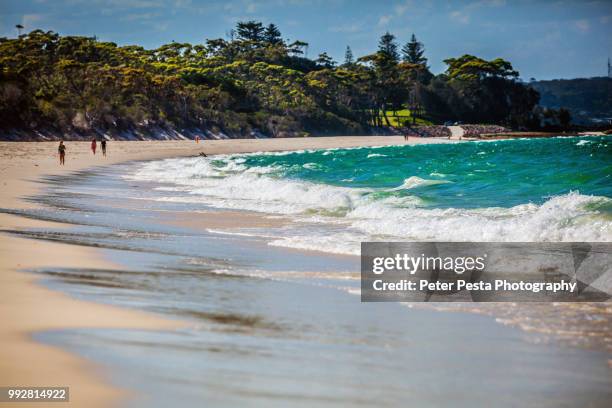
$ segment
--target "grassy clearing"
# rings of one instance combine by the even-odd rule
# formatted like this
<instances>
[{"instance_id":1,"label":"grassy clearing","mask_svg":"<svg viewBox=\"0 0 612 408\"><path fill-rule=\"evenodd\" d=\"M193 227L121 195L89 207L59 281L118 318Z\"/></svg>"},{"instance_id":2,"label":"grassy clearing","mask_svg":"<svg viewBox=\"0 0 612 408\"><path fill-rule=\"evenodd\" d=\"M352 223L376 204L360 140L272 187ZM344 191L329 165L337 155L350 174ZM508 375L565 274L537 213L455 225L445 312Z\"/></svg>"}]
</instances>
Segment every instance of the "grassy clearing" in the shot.
<instances>
[{"instance_id":1,"label":"grassy clearing","mask_svg":"<svg viewBox=\"0 0 612 408\"><path fill-rule=\"evenodd\" d=\"M408 124L412 125L413 121L412 112L408 109L401 109L403 110L391 111L386 111L386 114L392 127L399 127L404 126ZM417 116L415 121L416 125L432 125L433 123L429 120L418 117ZM383 116L383 112L382 110L378 113L383 123L386 123Z\"/></svg>"}]
</instances>

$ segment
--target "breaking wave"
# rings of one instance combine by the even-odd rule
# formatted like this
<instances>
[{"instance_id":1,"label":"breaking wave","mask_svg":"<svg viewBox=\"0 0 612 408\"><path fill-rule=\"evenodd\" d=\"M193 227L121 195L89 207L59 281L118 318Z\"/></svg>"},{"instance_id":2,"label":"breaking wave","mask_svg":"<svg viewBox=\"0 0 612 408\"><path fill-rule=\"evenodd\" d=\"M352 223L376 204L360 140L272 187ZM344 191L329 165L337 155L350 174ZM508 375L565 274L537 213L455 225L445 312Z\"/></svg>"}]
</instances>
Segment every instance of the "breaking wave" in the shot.
<instances>
[{"instance_id":1,"label":"breaking wave","mask_svg":"<svg viewBox=\"0 0 612 408\"><path fill-rule=\"evenodd\" d=\"M436 205L435 198L438 190L453 187L452 193L459 197L463 194L454 180L427 179L414 175L405 178L399 186L389 186L389 181L375 185L358 184L359 176L350 178L352 185L338 185L347 180L342 173L331 168L329 163L343 160L346 150L339 149L315 152L300 152L293 155L307 154L319 156L304 158L302 162L292 156L275 154L275 158L288 157L283 161L271 158L253 165L250 155L231 155L205 159L201 158L171 159L141 164L129 178L164 183L158 187L160 193L175 189L177 194L160 196L157 200L189 203L215 208L245 210L292 216L297 222L318 224L318 228L290 230L270 241L270 245L347 254L358 254L360 241L373 240L515 241L612 241L612 199L605 196L581 194L576 190L514 205L452 206ZM458 172L426 171L430 175L440 177ZM370 149L360 154L373 160ZM479 173L477 168L463 176ZM375 158L386 161L386 156ZM473 153L478 155L482 146Z\"/></svg>"}]
</instances>

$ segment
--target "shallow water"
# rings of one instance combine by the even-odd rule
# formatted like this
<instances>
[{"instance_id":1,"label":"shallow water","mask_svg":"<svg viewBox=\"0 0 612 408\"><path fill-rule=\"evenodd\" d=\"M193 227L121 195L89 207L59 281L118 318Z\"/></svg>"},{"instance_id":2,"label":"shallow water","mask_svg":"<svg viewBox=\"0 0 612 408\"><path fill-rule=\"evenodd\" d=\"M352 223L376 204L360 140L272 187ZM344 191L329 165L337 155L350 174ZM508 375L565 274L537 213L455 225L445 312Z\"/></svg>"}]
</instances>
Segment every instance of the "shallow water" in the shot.
<instances>
[{"instance_id":1,"label":"shallow water","mask_svg":"<svg viewBox=\"0 0 612 408\"><path fill-rule=\"evenodd\" d=\"M504 305L503 313L488 306L470 305L472 313L458 307L455 314L401 304L363 304L359 302L359 257L349 256L355 237L402 237L387 229L384 235L372 234L361 224L383 219L381 211L398 212L395 223L424 217L433 233L444 234L436 220L478 217L486 228L537 227L538 216L552 213L545 222L559 221L544 232L548 238L583 235L607 238L610 222L606 201L611 187L599 177L583 177L590 188L570 193L572 182L557 191L562 199L545 197L544 188L530 196L531 202L499 202L488 208L474 191L470 206L449 208L442 203L461 180L416 186L408 185L423 173L399 175L384 186L375 181L345 182L317 181L311 155L323 157L342 155L405 154L413 147L391 147L282 154L242 155L129 164L48 179L49 193L31 199L46 206L43 210L19 212L25 216L73 223L69 230L35 229L15 233L35 238L99 247L106 258L122 266L120 270L40 269L46 284L80 298L150 311L191 322L190 328L173 332L90 330L66 331L37 334L38 339L73 350L106 366L112 382L139 391L142 397L127 402L130 407L167 407L180 399L180 406L330 406L334 405L421 406L482 406L495 401L495 406L606 406L612 396L610 367L610 310L587 306L568 309L556 306ZM232 217L228 209L243 211L258 202L266 205L250 216L285 221L255 228L205 228L214 217ZM440 203L390 206L389 199L440 195ZM475 153L509 142L458 144ZM597 143L609 154L605 139L570 139L570 147ZM282 187L267 199L247 196L268 185ZM318 237L320 251L303 251L301 237ZM305 170L268 172L270 166L297 169L296 162ZM167 170L154 177L142 175L162 166ZM601 161L591 172L610 169ZM350 198L352 207L334 207ZM446 145L436 155L445 158ZM194 223L175 222L180 217ZM414 234L423 234L418 224Z\"/></svg>"}]
</instances>

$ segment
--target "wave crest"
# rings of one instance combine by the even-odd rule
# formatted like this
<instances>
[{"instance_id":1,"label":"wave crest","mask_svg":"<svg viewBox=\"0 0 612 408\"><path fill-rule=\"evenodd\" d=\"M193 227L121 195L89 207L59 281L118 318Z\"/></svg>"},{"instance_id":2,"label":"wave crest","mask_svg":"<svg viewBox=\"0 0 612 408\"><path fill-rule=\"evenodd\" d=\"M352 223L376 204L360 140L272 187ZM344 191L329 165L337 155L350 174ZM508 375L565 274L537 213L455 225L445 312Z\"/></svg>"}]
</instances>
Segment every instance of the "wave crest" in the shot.
<instances>
[{"instance_id":1,"label":"wave crest","mask_svg":"<svg viewBox=\"0 0 612 408\"><path fill-rule=\"evenodd\" d=\"M128 178L174 184L177 195L155 198L160 201L199 203L217 208L238 209L292 215L299 221L316 222L317 228L286 230L271 245L348 254L358 254L360 241L377 240L502 241L612 241L612 198L582 195L578 191L552 197L540 205L530 203L517 205L509 208L493 207L471 209L463 208L428 208L418 196L401 192L422 186L449 183L445 180L429 180L414 176L405 179L401 186L389 189L350 188L283 177L283 169L275 166L248 167L238 156L218 156L211 160L198 158L188 159L172 159L141 164L134 174Z\"/></svg>"},{"instance_id":2,"label":"wave crest","mask_svg":"<svg viewBox=\"0 0 612 408\"><path fill-rule=\"evenodd\" d=\"M405 179L403 183L399 186L391 189L388 191L395 191L407 189L411 189L419 187L435 185L442 184L451 183L451 181L445 180L440 180L424 179L417 176L412 176L406 179Z\"/></svg>"}]
</instances>

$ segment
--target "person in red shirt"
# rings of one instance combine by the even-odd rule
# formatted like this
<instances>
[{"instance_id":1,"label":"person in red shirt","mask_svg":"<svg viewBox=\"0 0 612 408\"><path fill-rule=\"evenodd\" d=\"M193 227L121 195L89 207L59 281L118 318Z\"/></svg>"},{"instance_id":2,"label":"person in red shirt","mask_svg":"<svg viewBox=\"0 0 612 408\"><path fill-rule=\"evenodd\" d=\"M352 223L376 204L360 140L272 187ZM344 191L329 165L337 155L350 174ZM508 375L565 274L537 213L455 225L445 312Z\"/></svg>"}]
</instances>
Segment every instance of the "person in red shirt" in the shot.
<instances>
[{"instance_id":1,"label":"person in red shirt","mask_svg":"<svg viewBox=\"0 0 612 408\"><path fill-rule=\"evenodd\" d=\"M91 149L94 155L96 154L97 142L95 138L93 139L92 140L91 145Z\"/></svg>"}]
</instances>

